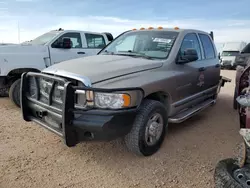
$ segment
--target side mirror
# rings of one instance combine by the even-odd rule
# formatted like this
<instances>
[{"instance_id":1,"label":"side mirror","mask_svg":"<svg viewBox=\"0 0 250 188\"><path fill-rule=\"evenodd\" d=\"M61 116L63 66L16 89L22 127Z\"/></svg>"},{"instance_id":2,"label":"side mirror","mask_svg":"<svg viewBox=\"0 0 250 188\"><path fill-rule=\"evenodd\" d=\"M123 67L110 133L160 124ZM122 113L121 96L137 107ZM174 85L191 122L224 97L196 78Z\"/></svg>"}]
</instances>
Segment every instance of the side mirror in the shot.
<instances>
[{"instance_id":1,"label":"side mirror","mask_svg":"<svg viewBox=\"0 0 250 188\"><path fill-rule=\"evenodd\" d=\"M177 62L178 64L182 64L198 60L198 54L196 50L197 49L193 49L189 48L191 49L186 49L182 55L181 53Z\"/></svg>"},{"instance_id":2,"label":"side mirror","mask_svg":"<svg viewBox=\"0 0 250 188\"><path fill-rule=\"evenodd\" d=\"M220 61L221 57L220 53L218 53L218 54L218 58Z\"/></svg>"},{"instance_id":3,"label":"side mirror","mask_svg":"<svg viewBox=\"0 0 250 188\"><path fill-rule=\"evenodd\" d=\"M71 39L70 38L66 38L66 37L62 39L62 48L68 49L72 47L71 44Z\"/></svg>"}]
</instances>

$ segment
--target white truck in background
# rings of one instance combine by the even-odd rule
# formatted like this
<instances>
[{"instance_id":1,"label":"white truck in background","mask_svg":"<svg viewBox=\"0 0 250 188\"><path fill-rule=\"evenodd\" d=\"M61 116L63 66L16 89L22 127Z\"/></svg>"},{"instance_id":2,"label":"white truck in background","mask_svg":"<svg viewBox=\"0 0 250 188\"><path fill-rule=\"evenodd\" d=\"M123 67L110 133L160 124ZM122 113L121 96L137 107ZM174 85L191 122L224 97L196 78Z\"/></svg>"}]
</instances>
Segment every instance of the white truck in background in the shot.
<instances>
[{"instance_id":1,"label":"white truck in background","mask_svg":"<svg viewBox=\"0 0 250 188\"><path fill-rule=\"evenodd\" d=\"M30 71L34 71L39 72L44 69L54 64L59 63L63 61L87 56L95 55L113 39L112 33L101 33L85 31L73 30L64 30L60 28L59 30L53 30L43 34L33 40L19 44L15 45L4 45L0 46L0 96L9 96L12 101L20 108L20 80L22 73Z\"/></svg>"},{"instance_id":2,"label":"white truck in background","mask_svg":"<svg viewBox=\"0 0 250 188\"><path fill-rule=\"evenodd\" d=\"M241 51L247 44L247 43L243 41L238 41L240 42L230 42L224 43L223 48L222 46L222 51L220 55L221 61L221 67L224 68L230 69L234 69L236 68L236 64L235 60L238 55L239 55Z\"/></svg>"}]
</instances>

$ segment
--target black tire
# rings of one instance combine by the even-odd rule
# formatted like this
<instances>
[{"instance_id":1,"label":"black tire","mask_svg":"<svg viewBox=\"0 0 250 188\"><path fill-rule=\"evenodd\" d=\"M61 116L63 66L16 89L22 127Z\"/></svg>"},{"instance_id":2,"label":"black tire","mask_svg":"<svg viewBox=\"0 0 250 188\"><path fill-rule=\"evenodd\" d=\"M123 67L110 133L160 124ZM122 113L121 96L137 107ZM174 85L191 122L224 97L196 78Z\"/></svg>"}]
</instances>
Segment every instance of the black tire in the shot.
<instances>
[{"instance_id":1,"label":"black tire","mask_svg":"<svg viewBox=\"0 0 250 188\"><path fill-rule=\"evenodd\" d=\"M244 142L242 142L242 143L238 145L237 150L237 154L236 154L239 167L241 167L241 168L245 165L250 165L250 147Z\"/></svg>"},{"instance_id":2,"label":"black tire","mask_svg":"<svg viewBox=\"0 0 250 188\"><path fill-rule=\"evenodd\" d=\"M15 81L11 86L9 92L9 97L14 104L18 107L20 107L20 91L21 79L19 79Z\"/></svg>"},{"instance_id":3,"label":"black tire","mask_svg":"<svg viewBox=\"0 0 250 188\"><path fill-rule=\"evenodd\" d=\"M137 114L131 130L125 137L124 139L126 145L129 150L137 155L142 156L150 156L157 152L161 146L164 140L166 134L166 130L168 126L168 120L167 111L164 105L161 103L157 101L151 100L144 100L140 107L140 108ZM158 113L162 118L163 122L163 128L160 137L157 142L153 145L148 145L145 138L146 131L146 127L147 123L150 118L154 113Z\"/></svg>"},{"instance_id":4,"label":"black tire","mask_svg":"<svg viewBox=\"0 0 250 188\"><path fill-rule=\"evenodd\" d=\"M233 103L233 107L236 111L238 107L238 104L236 100L237 96L236 92L237 94L236 89L236 87L234 91Z\"/></svg>"},{"instance_id":5,"label":"black tire","mask_svg":"<svg viewBox=\"0 0 250 188\"><path fill-rule=\"evenodd\" d=\"M245 165L250 165L250 147L244 142L246 150L245 151L245 156L246 154L245 161Z\"/></svg>"},{"instance_id":6,"label":"black tire","mask_svg":"<svg viewBox=\"0 0 250 188\"><path fill-rule=\"evenodd\" d=\"M233 171L239 168L239 167L237 164L238 161L236 159L228 158L229 159L225 159L218 162L215 168L214 174L214 178L215 188L242 188L242 186L234 179L233 175Z\"/></svg>"}]
</instances>

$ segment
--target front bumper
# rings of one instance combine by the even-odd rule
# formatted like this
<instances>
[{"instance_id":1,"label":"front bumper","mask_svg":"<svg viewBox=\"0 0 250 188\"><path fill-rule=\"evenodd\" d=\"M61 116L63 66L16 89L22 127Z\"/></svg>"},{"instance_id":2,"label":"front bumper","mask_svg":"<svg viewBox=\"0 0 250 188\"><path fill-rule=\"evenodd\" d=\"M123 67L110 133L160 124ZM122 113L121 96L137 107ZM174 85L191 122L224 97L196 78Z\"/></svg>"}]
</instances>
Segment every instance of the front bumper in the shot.
<instances>
[{"instance_id":1,"label":"front bumper","mask_svg":"<svg viewBox=\"0 0 250 188\"><path fill-rule=\"evenodd\" d=\"M224 69L235 69L236 67L236 65L226 64L221 64L221 68Z\"/></svg>"},{"instance_id":2,"label":"front bumper","mask_svg":"<svg viewBox=\"0 0 250 188\"><path fill-rule=\"evenodd\" d=\"M227 60L221 60L221 68L232 69L232 68L236 68L236 66L235 61Z\"/></svg>"},{"instance_id":3,"label":"front bumper","mask_svg":"<svg viewBox=\"0 0 250 188\"><path fill-rule=\"evenodd\" d=\"M137 108L122 110L116 110L82 109L80 110L75 108L75 99L74 101L76 87L78 89L80 88L75 86L71 83L61 78L39 73L33 73L29 72L22 75L21 90L21 106L23 118L26 121L32 121L49 130L61 137L62 137L66 145L70 147L75 145L80 142L86 140L112 140L126 135L131 129L138 107ZM64 95L62 108L57 108L51 105L51 94L47 104L43 103L38 100L39 96L36 99L28 97L26 94L28 86L27 81L28 76L46 77L58 81L64 81ZM95 90L93 87L91 90ZM38 92L39 88L37 88Z\"/></svg>"}]
</instances>

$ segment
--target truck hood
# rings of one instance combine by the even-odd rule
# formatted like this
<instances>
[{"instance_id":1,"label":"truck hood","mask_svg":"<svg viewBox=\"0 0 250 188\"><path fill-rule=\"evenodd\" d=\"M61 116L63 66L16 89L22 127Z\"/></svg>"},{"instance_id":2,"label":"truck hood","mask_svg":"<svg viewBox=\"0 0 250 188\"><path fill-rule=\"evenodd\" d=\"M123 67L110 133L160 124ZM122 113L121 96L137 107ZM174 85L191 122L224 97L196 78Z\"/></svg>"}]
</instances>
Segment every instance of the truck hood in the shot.
<instances>
[{"instance_id":1,"label":"truck hood","mask_svg":"<svg viewBox=\"0 0 250 188\"><path fill-rule=\"evenodd\" d=\"M110 79L126 75L134 73L148 70L160 67L164 64L160 61L150 60L138 57L134 57L113 55L97 55L93 56L89 56L87 57L74 59L62 62L49 67L43 70L42 72L61 76L70 77L70 75L76 75L88 77L89 81L93 84Z\"/></svg>"},{"instance_id":2,"label":"truck hood","mask_svg":"<svg viewBox=\"0 0 250 188\"><path fill-rule=\"evenodd\" d=\"M6 45L0 46L0 54L7 54L24 53L22 54L29 53L37 53L41 52L42 53L47 52L47 46L39 45L22 44L17 44L15 45Z\"/></svg>"}]
</instances>

